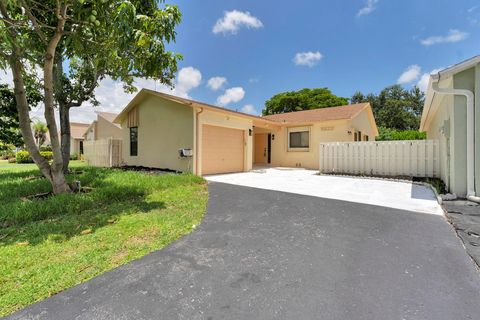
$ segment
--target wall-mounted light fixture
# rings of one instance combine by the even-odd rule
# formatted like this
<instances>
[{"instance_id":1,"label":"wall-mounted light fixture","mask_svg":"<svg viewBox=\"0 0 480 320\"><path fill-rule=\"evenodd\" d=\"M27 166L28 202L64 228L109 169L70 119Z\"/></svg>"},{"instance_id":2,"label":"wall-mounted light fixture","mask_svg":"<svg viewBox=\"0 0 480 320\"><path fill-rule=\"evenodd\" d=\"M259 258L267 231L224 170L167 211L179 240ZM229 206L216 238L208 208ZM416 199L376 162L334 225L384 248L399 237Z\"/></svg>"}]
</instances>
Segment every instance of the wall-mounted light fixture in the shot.
<instances>
[{"instance_id":1,"label":"wall-mounted light fixture","mask_svg":"<svg viewBox=\"0 0 480 320\"><path fill-rule=\"evenodd\" d=\"M276 139L275 138L275 134L272 134L271 137L272 140Z\"/></svg>"},{"instance_id":2,"label":"wall-mounted light fixture","mask_svg":"<svg viewBox=\"0 0 480 320\"><path fill-rule=\"evenodd\" d=\"M348 133L348 135L351 135L352 133L353 132L349 130Z\"/></svg>"}]
</instances>

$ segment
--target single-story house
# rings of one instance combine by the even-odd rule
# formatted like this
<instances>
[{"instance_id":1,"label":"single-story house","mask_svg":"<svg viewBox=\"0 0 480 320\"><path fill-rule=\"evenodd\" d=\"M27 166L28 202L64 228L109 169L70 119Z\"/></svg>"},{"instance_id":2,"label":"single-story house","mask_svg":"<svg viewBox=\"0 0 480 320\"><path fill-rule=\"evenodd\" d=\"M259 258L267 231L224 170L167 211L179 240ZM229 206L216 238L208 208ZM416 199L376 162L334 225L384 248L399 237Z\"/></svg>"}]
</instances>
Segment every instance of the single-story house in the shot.
<instances>
[{"instance_id":1,"label":"single-story house","mask_svg":"<svg viewBox=\"0 0 480 320\"><path fill-rule=\"evenodd\" d=\"M421 122L420 131L426 131L428 139L439 139L440 151L440 174L448 190L460 197L469 197L473 200L480 200L477 196L480 189L480 100L475 98L480 96L480 56L476 56L430 76Z\"/></svg>"},{"instance_id":2,"label":"single-story house","mask_svg":"<svg viewBox=\"0 0 480 320\"><path fill-rule=\"evenodd\" d=\"M110 139L108 138L117 139L121 139L122 135L121 126L118 124L113 122L118 115L118 114L106 112L96 112L98 118L90 124L83 136L86 142L87 141L105 139Z\"/></svg>"},{"instance_id":3,"label":"single-story house","mask_svg":"<svg viewBox=\"0 0 480 320\"><path fill-rule=\"evenodd\" d=\"M83 135L88 127L89 127L89 124L83 123L71 122L70 125L71 134L70 149L70 154L72 155L76 154L77 155L83 154L83 143L84 139Z\"/></svg>"},{"instance_id":4,"label":"single-story house","mask_svg":"<svg viewBox=\"0 0 480 320\"><path fill-rule=\"evenodd\" d=\"M123 162L127 165L170 169L185 172L192 172L198 175L248 171L255 165L267 165L287 167L319 168L319 142L374 140L378 133L371 106L367 103L303 111L260 117L223 108L146 89L142 89L116 118L115 122L121 124L123 135Z\"/></svg>"}]
</instances>

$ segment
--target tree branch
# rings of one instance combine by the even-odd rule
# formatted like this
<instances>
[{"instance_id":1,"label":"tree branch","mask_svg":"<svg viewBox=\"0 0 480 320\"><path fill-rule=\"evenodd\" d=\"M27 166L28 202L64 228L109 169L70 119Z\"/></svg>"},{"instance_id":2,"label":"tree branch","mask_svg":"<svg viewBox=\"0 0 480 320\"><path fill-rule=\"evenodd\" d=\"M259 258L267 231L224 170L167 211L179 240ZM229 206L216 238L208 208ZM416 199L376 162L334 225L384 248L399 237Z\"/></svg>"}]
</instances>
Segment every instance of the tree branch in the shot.
<instances>
[{"instance_id":1,"label":"tree branch","mask_svg":"<svg viewBox=\"0 0 480 320\"><path fill-rule=\"evenodd\" d=\"M21 0L20 2L25 11L35 30L38 35L44 44L46 44L48 43L46 39L45 35L42 31L38 23L36 18L33 15L29 7L24 0Z\"/></svg>"}]
</instances>

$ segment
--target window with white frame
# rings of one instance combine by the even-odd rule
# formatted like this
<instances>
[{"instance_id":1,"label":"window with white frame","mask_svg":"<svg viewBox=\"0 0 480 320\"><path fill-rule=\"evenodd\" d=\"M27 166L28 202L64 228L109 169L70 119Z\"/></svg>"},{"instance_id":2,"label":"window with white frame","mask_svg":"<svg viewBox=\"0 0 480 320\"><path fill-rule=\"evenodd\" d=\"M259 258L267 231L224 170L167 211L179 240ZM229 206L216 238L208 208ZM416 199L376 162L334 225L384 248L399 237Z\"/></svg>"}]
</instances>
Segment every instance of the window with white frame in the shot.
<instances>
[{"instance_id":1,"label":"window with white frame","mask_svg":"<svg viewBox=\"0 0 480 320\"><path fill-rule=\"evenodd\" d=\"M288 150L291 151L307 151L309 150L310 140L310 129L307 127L304 127L300 128L289 128L288 131Z\"/></svg>"}]
</instances>

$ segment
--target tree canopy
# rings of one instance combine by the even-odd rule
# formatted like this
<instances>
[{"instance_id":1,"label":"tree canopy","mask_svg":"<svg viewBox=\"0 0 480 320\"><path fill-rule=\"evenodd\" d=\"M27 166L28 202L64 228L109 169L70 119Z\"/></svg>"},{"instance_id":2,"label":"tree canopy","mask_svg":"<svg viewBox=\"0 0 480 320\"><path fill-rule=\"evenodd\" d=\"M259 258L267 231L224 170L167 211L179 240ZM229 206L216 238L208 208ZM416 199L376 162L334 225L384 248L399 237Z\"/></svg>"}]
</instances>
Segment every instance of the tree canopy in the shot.
<instances>
[{"instance_id":1,"label":"tree canopy","mask_svg":"<svg viewBox=\"0 0 480 320\"><path fill-rule=\"evenodd\" d=\"M404 89L401 85L395 85L384 88L378 95L372 93L365 95L360 92L356 92L351 99L351 103L369 102L371 104L377 126L391 129L402 130L418 130L420 122L422 110L424 102L424 93L416 86L409 90Z\"/></svg>"},{"instance_id":2,"label":"tree canopy","mask_svg":"<svg viewBox=\"0 0 480 320\"><path fill-rule=\"evenodd\" d=\"M17 147L23 146L24 144L19 128L18 116L14 92L7 84L0 84L0 143L7 145L13 145ZM41 100L39 89L31 85L27 85L27 99L31 107L36 107Z\"/></svg>"},{"instance_id":3,"label":"tree canopy","mask_svg":"<svg viewBox=\"0 0 480 320\"><path fill-rule=\"evenodd\" d=\"M65 115L63 123L68 123L68 108L79 106L85 101L95 102L94 91L100 80L108 76L123 83L126 91L134 91L134 77L153 78L166 85L171 85L177 70L177 62L182 56L167 49L167 44L174 41L176 36L175 28L180 22L181 14L177 6L163 5L163 1L151 0L41 0L1 0L0 5L0 69L11 69L13 76L17 111L20 129L27 149L44 176L52 183L54 193L71 192L63 173L63 161L54 108L58 102ZM29 113L30 104L27 100L25 85L25 77L37 68L42 70L42 93L45 110L44 114L50 135L54 160L50 162L40 154L33 135ZM68 66L67 74L63 70L64 64ZM70 137L68 128L65 137Z\"/></svg>"},{"instance_id":4,"label":"tree canopy","mask_svg":"<svg viewBox=\"0 0 480 320\"><path fill-rule=\"evenodd\" d=\"M262 111L263 115L269 115L297 111L344 105L348 104L348 98L339 97L335 95L327 88L318 88L316 89L303 89L298 91L284 92L275 95L265 102L265 110Z\"/></svg>"}]
</instances>

